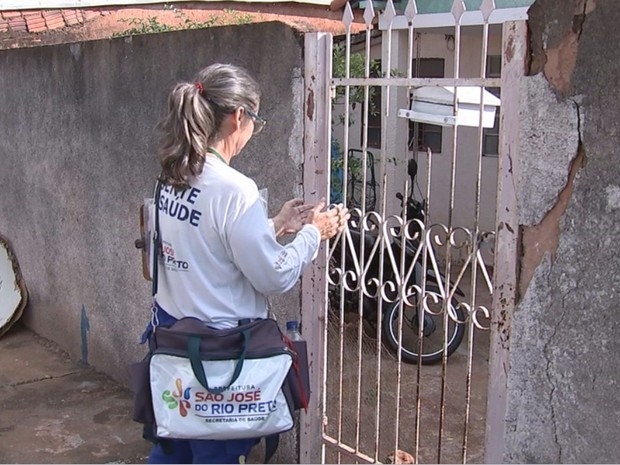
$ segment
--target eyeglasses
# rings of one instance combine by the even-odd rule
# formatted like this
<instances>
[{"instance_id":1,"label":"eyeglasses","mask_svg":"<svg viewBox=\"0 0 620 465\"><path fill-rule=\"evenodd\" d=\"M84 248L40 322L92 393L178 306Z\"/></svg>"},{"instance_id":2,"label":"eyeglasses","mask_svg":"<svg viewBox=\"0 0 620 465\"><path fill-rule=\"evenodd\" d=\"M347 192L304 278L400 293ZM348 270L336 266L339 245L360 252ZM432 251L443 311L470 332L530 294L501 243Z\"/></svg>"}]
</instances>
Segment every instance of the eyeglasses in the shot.
<instances>
[{"instance_id":1,"label":"eyeglasses","mask_svg":"<svg viewBox=\"0 0 620 465\"><path fill-rule=\"evenodd\" d=\"M265 119L257 114L246 108L245 109L246 113L252 118L254 122L254 126L253 133L255 135L261 132L265 126L267 122Z\"/></svg>"}]
</instances>

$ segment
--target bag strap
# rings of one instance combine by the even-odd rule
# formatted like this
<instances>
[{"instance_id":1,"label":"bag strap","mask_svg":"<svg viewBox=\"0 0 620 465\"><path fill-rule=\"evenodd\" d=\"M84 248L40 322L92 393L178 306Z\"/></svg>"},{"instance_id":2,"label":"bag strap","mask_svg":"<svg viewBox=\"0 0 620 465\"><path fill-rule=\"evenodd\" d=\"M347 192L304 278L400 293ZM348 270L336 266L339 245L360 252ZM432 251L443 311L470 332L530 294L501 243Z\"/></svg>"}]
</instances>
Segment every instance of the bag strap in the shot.
<instances>
[{"instance_id":1,"label":"bag strap","mask_svg":"<svg viewBox=\"0 0 620 465\"><path fill-rule=\"evenodd\" d=\"M158 284L158 258L161 251L161 242L159 226L159 207L162 184L159 178L157 180L155 194L155 210L154 214L155 230L153 235L152 252L152 293L153 297L157 294Z\"/></svg>"},{"instance_id":2,"label":"bag strap","mask_svg":"<svg viewBox=\"0 0 620 465\"><path fill-rule=\"evenodd\" d=\"M291 351L293 355L293 364L292 368L295 374L296 381L297 381L301 397L302 406L307 414L307 412L309 401L305 391L300 372L300 359L294 344L288 336L284 336L284 340Z\"/></svg>"},{"instance_id":3,"label":"bag strap","mask_svg":"<svg viewBox=\"0 0 620 465\"><path fill-rule=\"evenodd\" d=\"M198 335L194 335L188 336L188 354L193 372L196 378L203 387L210 393L215 394L219 394L226 390L235 382L236 382L241 372L246 356L249 344L250 334L248 329L244 329L242 333L244 339L243 344L243 348L235 367L232 377L228 385L215 388L209 387L204 368L199 352L201 337Z\"/></svg>"}]
</instances>

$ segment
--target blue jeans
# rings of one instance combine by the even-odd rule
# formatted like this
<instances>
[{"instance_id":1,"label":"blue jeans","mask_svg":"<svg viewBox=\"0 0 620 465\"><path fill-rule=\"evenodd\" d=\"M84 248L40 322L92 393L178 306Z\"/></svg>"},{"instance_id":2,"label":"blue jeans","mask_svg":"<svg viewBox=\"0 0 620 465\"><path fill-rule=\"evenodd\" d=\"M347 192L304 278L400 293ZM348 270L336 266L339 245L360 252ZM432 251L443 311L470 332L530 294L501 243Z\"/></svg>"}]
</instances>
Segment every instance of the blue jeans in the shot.
<instances>
[{"instance_id":1,"label":"blue jeans","mask_svg":"<svg viewBox=\"0 0 620 465\"><path fill-rule=\"evenodd\" d=\"M158 439L151 451L148 461L149 464L230 464L245 463L250 452L254 445L258 443L259 438L227 440L197 440L175 439ZM158 304L154 303L155 318L159 326L169 327L178 320L167 313ZM153 331L153 324L149 322L141 338L141 344L146 343Z\"/></svg>"}]
</instances>

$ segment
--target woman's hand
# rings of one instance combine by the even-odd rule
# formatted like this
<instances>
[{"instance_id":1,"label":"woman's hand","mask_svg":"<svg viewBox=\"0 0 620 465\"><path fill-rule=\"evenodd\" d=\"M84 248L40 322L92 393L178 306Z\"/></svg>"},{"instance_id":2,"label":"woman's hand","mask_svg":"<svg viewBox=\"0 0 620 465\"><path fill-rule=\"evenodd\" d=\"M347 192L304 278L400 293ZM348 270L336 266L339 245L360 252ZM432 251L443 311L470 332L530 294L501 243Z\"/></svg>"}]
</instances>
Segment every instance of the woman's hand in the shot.
<instances>
[{"instance_id":1,"label":"woman's hand","mask_svg":"<svg viewBox=\"0 0 620 465\"><path fill-rule=\"evenodd\" d=\"M297 233L308 221L314 205L310 204L304 204L302 199L293 199L284 203L280 211L273 219L275 232L277 237L287 234Z\"/></svg>"},{"instance_id":2,"label":"woman's hand","mask_svg":"<svg viewBox=\"0 0 620 465\"><path fill-rule=\"evenodd\" d=\"M321 240L330 239L344 230L350 217L348 210L341 204L336 205L322 212L326 204L325 199L321 199L314 209L311 210L310 217L308 223L311 223L319 229L321 236Z\"/></svg>"}]
</instances>

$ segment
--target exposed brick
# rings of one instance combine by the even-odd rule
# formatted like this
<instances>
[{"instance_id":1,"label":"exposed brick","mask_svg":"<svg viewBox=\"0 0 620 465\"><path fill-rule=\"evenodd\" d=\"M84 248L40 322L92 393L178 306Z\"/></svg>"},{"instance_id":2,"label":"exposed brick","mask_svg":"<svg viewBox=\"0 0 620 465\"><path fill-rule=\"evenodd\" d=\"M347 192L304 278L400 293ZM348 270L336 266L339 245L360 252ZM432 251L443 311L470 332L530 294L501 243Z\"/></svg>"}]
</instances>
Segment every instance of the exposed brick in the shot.
<instances>
[{"instance_id":1,"label":"exposed brick","mask_svg":"<svg viewBox=\"0 0 620 465\"><path fill-rule=\"evenodd\" d=\"M24 17L29 32L33 33L46 31L47 27L44 19L40 12L32 13L24 15Z\"/></svg>"},{"instance_id":2,"label":"exposed brick","mask_svg":"<svg viewBox=\"0 0 620 465\"><path fill-rule=\"evenodd\" d=\"M9 26L10 30L15 31L20 31L27 32L27 28L25 19L21 16L17 16L19 17L14 17L9 19Z\"/></svg>"},{"instance_id":3,"label":"exposed brick","mask_svg":"<svg viewBox=\"0 0 620 465\"><path fill-rule=\"evenodd\" d=\"M65 22L67 26L71 26L82 23L82 19L81 15L78 17L77 11L73 9L63 9L62 12Z\"/></svg>"},{"instance_id":4,"label":"exposed brick","mask_svg":"<svg viewBox=\"0 0 620 465\"><path fill-rule=\"evenodd\" d=\"M9 27L8 22L8 20L1 18L0 19L0 33L8 31Z\"/></svg>"},{"instance_id":5,"label":"exposed brick","mask_svg":"<svg viewBox=\"0 0 620 465\"><path fill-rule=\"evenodd\" d=\"M64 18L63 18L61 10L43 10L43 16L45 19L48 29L52 30L62 28L65 26Z\"/></svg>"}]
</instances>

